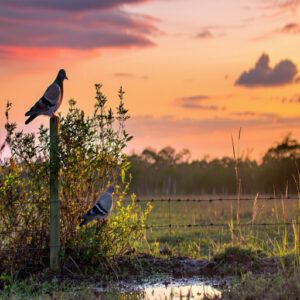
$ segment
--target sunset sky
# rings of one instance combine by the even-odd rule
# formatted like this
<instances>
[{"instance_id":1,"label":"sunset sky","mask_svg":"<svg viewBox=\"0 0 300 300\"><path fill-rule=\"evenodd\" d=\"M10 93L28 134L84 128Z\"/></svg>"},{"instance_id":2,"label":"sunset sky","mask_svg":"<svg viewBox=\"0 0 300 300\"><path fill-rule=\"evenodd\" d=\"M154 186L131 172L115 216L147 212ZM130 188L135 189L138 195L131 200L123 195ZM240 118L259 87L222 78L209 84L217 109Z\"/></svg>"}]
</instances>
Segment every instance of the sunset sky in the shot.
<instances>
[{"instance_id":1,"label":"sunset sky","mask_svg":"<svg viewBox=\"0 0 300 300\"><path fill-rule=\"evenodd\" d=\"M260 159L263 153L290 132L300 141L300 55L300 0L85 0L0 0L0 127L0 140L4 137L4 110L7 99L13 102L12 119L17 121L20 129L33 132L42 124L48 124L47 117L39 117L28 126L24 125L25 118L24 114L54 79L60 67L66 69L69 80L65 82L64 101L59 111L66 113L69 98L77 100L79 106L88 113L92 111L94 100L94 83L101 82L113 108L117 103L117 90L121 84L126 91L125 100L131 116L127 129L134 137L126 150L139 152L146 147L158 149L170 145L179 150L189 148L193 158L202 158L205 154L211 157L232 156L231 135L236 136L242 126L241 150L251 153L252 158Z\"/></svg>"}]
</instances>

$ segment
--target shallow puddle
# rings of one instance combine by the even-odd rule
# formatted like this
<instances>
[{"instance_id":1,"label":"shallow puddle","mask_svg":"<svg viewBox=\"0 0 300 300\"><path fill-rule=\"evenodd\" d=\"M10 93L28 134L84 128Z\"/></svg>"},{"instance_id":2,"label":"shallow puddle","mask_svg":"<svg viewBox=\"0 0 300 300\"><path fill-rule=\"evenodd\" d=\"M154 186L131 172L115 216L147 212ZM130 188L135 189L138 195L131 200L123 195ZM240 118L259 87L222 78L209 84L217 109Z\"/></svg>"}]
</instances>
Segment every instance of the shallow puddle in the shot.
<instances>
[{"instance_id":1,"label":"shallow puddle","mask_svg":"<svg viewBox=\"0 0 300 300\"><path fill-rule=\"evenodd\" d=\"M126 300L138 300L142 299L149 300L165 300L170 299L174 300L181 299L179 300L188 299L199 300L203 299L205 295L216 298L221 296L220 290L216 288L217 282L206 281L197 279L188 279L184 280L165 280L155 283L144 283L139 285L124 283L115 284L104 288L100 287L91 288L83 292L75 293L66 293L43 297L42 299L79 299L86 300L84 299L111 300L117 299Z\"/></svg>"},{"instance_id":2,"label":"shallow puddle","mask_svg":"<svg viewBox=\"0 0 300 300\"><path fill-rule=\"evenodd\" d=\"M54 293L51 295L45 295L37 298L40 300L58 300L62 299L67 300L71 299L86 300L141 300L176 300L178 299L183 300L187 299L200 300L207 296L211 298L215 297L216 299L221 297L221 290L215 287L220 286L220 282L216 281L210 281L190 278L177 280L168 278L159 279L137 284L120 282L104 287L92 287L76 292L66 292Z\"/></svg>"}]
</instances>

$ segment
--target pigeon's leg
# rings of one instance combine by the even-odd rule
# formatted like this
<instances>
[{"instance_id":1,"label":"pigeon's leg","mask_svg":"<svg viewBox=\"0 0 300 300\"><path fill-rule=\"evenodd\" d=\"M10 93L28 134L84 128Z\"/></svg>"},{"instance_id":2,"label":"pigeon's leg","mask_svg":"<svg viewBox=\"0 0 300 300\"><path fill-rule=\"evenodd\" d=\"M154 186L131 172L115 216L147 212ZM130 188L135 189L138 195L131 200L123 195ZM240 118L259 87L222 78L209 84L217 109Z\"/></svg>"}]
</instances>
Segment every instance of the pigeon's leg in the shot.
<instances>
[{"instance_id":1,"label":"pigeon's leg","mask_svg":"<svg viewBox=\"0 0 300 300\"><path fill-rule=\"evenodd\" d=\"M52 112L51 117L51 118L55 118L56 116L54 112Z\"/></svg>"}]
</instances>

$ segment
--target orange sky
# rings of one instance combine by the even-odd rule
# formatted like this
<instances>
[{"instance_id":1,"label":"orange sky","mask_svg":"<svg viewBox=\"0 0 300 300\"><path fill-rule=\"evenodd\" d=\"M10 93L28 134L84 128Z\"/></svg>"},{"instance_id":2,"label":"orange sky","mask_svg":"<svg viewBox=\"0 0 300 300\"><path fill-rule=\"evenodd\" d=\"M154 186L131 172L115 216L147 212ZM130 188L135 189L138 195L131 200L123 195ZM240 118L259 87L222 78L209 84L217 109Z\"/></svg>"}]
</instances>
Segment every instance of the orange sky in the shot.
<instances>
[{"instance_id":1,"label":"orange sky","mask_svg":"<svg viewBox=\"0 0 300 300\"><path fill-rule=\"evenodd\" d=\"M24 125L24 112L40 97L62 67L66 69L69 79L65 84L64 102L60 109L63 114L67 111L67 99L75 98L79 106L88 112L92 110L94 98L94 83L101 82L112 106L116 106L116 94L120 85L124 86L126 103L132 117L128 123L127 129L134 137L128 147L128 152L134 150L139 151L148 146L158 149L171 144L178 150L189 148L193 158L201 158L207 154L213 157L232 154L230 135L236 136L242 126L242 149L246 152L251 150L252 158L260 158L266 149L282 139L285 134L292 132L294 137L300 140L299 92L300 28L298 8L300 0L202 0L115 0L110 2L91 0L84 2L77 0L61 2L57 0L28 1L14 0L0 0L0 24L5 30L0 33L0 107L2 114L0 125L3 129L5 103L9 98L13 103L12 119L17 120L19 127L28 131L35 130L42 123L47 124L47 117L39 117L28 126ZM0 139L5 134L1 128Z\"/></svg>"}]
</instances>

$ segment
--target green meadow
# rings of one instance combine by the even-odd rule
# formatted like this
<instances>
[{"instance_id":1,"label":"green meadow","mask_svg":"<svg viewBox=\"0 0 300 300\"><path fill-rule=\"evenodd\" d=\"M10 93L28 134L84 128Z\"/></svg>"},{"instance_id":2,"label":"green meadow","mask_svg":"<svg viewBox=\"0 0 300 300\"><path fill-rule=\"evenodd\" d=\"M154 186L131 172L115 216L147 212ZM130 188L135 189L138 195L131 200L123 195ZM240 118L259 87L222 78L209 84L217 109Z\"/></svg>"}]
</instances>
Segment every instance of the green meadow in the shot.
<instances>
[{"instance_id":1,"label":"green meadow","mask_svg":"<svg viewBox=\"0 0 300 300\"><path fill-rule=\"evenodd\" d=\"M211 196L186 196L170 198L154 198L154 201L144 199L139 202L142 208L150 201L152 209L147 221L147 240L151 246L157 245L156 251L162 251L168 246L174 254L192 256L196 258L210 257L228 244L237 243L242 246L258 248L272 254L288 253L296 249L299 245L299 224L297 224L300 203L296 196L291 199L284 198L268 200L255 197L247 196L247 200L238 200L233 196ZM212 201L205 201L205 199L212 199ZM156 201L161 199L165 201ZM196 199L201 201L192 201Z\"/></svg>"}]
</instances>

